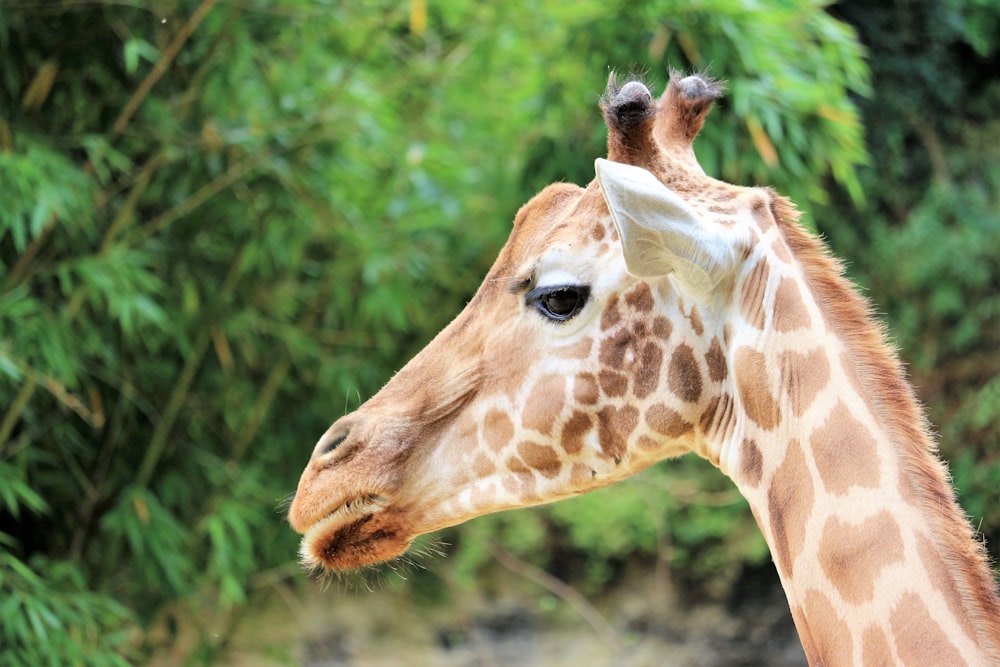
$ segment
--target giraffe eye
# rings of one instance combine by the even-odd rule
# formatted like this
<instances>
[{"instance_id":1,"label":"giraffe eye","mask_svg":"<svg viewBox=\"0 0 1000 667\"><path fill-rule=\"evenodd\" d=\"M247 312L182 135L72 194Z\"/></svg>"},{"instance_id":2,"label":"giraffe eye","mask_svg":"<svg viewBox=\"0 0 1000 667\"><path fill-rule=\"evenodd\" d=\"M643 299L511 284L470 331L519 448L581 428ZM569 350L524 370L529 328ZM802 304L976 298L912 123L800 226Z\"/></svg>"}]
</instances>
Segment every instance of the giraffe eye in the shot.
<instances>
[{"instance_id":1,"label":"giraffe eye","mask_svg":"<svg viewBox=\"0 0 1000 667\"><path fill-rule=\"evenodd\" d=\"M585 305L589 296L590 288L586 286L565 285L561 286L549 286L536 288L526 295L526 302L535 308L546 317L557 322L564 322L575 316Z\"/></svg>"}]
</instances>

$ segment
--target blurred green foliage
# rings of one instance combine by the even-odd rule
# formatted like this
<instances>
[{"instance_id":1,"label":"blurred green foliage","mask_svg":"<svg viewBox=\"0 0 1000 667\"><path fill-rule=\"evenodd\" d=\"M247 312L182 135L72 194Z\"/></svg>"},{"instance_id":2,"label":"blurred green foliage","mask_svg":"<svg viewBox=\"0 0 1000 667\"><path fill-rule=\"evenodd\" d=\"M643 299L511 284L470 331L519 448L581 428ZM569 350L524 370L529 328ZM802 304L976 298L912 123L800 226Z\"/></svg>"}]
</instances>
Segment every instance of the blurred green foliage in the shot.
<instances>
[{"instance_id":1,"label":"blurred green foliage","mask_svg":"<svg viewBox=\"0 0 1000 667\"><path fill-rule=\"evenodd\" d=\"M884 6L860 2L838 3L833 12L857 27L872 64L874 96L859 100L872 157L870 165L858 172L866 194L866 208L858 215L842 204L817 214L818 228L829 237L836 253L851 259L850 271L883 312L940 436L941 454L950 461L955 485L973 524L983 532L994 559L1000 552L1000 420L1000 123L995 112L1000 104L1000 77L995 66L1000 47L995 38L1000 21L1000 3L990 0L967 3L954 0L933 3L899 0Z\"/></svg>"},{"instance_id":2,"label":"blurred green foliage","mask_svg":"<svg viewBox=\"0 0 1000 667\"><path fill-rule=\"evenodd\" d=\"M729 92L696 145L707 172L737 183L771 183L805 208L884 309L942 432L966 506L987 534L998 534L1000 410L1000 263L996 105L1000 89L991 62L999 10L993 3L839 3L829 11L813 0L760 4L734 0L527 2L279 2L41 3L0 0L0 663L15 665L138 663L177 640L176 616L238 615L253 588L282 575L297 577L297 538L282 521L279 499L292 490L314 442L330 422L372 393L458 311L475 289L505 238L517 207L553 179L587 183L606 136L596 105L610 68L639 71L660 90L669 68L706 70L729 81ZM630 562L661 562L689 580L719 587L768 555L742 500L710 465L687 459L656 467L628 484L537 510L488 516L445 534L452 557L440 565L468 583L489 563L491 542L592 591L610 584ZM208 663L228 639L202 624L189 659ZM855 24L871 54L872 82L859 45Z\"/></svg>"},{"instance_id":3,"label":"blurred green foliage","mask_svg":"<svg viewBox=\"0 0 1000 667\"><path fill-rule=\"evenodd\" d=\"M450 563L459 582L470 587L481 585L476 575L491 559L496 544L514 555L579 586L585 592L596 593L618 580L627 566L649 567L656 562L674 572L682 590L724 597L744 567L766 562L770 554L743 498L732 484L705 460L690 456L658 465L625 482L541 508L485 516L446 533L445 541L454 540L455 546Z\"/></svg>"}]
</instances>

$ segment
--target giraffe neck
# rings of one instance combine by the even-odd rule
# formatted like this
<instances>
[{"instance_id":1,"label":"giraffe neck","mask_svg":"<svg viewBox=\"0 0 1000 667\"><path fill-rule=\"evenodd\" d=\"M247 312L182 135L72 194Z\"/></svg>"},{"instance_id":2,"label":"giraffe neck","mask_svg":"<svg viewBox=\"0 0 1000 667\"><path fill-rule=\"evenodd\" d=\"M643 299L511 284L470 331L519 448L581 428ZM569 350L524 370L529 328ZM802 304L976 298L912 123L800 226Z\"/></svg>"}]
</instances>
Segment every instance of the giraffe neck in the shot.
<instances>
[{"instance_id":1,"label":"giraffe neck","mask_svg":"<svg viewBox=\"0 0 1000 667\"><path fill-rule=\"evenodd\" d=\"M994 664L981 649L980 627L993 611L970 593L967 570L975 568L975 557L971 541L966 551L953 552L951 538L924 509L921 496L936 495L941 501L941 489L918 478L895 453L894 446L885 433L850 415L846 408L853 399L847 387L832 382L839 394L819 429L793 420L778 441L757 445L758 438L741 438L740 469L731 475L749 503L772 552L797 627L812 664L894 664L961 665Z\"/></svg>"},{"instance_id":2,"label":"giraffe neck","mask_svg":"<svg viewBox=\"0 0 1000 667\"><path fill-rule=\"evenodd\" d=\"M810 664L856 664L961 665L998 664L1000 641L1000 610L994 581L983 552L955 499L944 467L936 457L926 421L892 351L884 343L882 331L817 242L796 229L784 229L789 245L773 244L736 284L742 292L741 317L758 325L738 328L730 343L730 362L740 383L731 390L737 405L719 454L720 466L746 497L770 547ZM761 320L757 307L770 314Z\"/></svg>"}]
</instances>

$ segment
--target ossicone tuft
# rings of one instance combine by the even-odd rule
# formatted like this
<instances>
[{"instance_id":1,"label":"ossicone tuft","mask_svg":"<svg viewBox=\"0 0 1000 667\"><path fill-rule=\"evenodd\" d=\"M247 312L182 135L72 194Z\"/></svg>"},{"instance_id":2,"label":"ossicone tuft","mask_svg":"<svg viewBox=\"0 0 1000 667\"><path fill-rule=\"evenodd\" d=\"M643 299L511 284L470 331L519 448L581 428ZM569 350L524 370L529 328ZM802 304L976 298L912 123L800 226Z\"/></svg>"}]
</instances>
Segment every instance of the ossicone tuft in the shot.
<instances>
[{"instance_id":1,"label":"ossicone tuft","mask_svg":"<svg viewBox=\"0 0 1000 667\"><path fill-rule=\"evenodd\" d=\"M660 101L660 110L655 126L655 136L667 150L685 152L690 149L695 138L701 129L714 101L722 96L724 89L724 84L703 74L696 74L684 77L678 72L672 69L668 86Z\"/></svg>"},{"instance_id":2,"label":"ossicone tuft","mask_svg":"<svg viewBox=\"0 0 1000 667\"><path fill-rule=\"evenodd\" d=\"M701 129L714 101L723 95L724 84L703 74L684 76L672 69L667 88L659 100L655 99L647 86L633 77L623 84L619 84L616 74L612 71L600 105L608 130L608 157L610 161L642 167L663 174L662 170L701 175L705 174L697 162L693 149L693 141Z\"/></svg>"},{"instance_id":3,"label":"ossicone tuft","mask_svg":"<svg viewBox=\"0 0 1000 667\"><path fill-rule=\"evenodd\" d=\"M616 74L612 72L609 77L607 88L601 100L601 108L609 131L608 140L608 159L617 162L641 166L648 165L656 150L652 135L657 109L655 101L648 88L640 81L631 79L623 85L619 85Z\"/></svg>"}]
</instances>

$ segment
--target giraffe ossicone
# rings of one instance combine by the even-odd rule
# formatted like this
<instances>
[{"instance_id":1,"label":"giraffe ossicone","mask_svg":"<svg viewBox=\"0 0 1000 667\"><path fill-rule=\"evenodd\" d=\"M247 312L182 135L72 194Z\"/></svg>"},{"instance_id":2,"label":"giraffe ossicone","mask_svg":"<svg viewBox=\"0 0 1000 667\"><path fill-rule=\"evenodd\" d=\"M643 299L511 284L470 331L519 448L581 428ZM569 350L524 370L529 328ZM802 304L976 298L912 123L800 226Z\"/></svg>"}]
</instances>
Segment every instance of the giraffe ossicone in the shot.
<instances>
[{"instance_id":1,"label":"giraffe ossicone","mask_svg":"<svg viewBox=\"0 0 1000 667\"><path fill-rule=\"evenodd\" d=\"M719 467L746 497L772 554L810 664L990 665L1000 663L1000 601L983 546L959 507L920 406L868 303L854 291L823 243L799 225L793 205L769 189L731 185L704 175L691 146L722 86L704 77L672 75L667 89L657 101L642 83L610 81L601 105L608 129L608 157L596 163L597 178L584 188L564 183L549 185L519 210L509 239L475 296L455 320L358 410L335 421L315 446L289 511L289 522L303 537L300 556L306 565L342 571L390 559L404 552L416 536L497 511L551 502L613 483L666 458L693 451Z\"/></svg>"}]
</instances>

